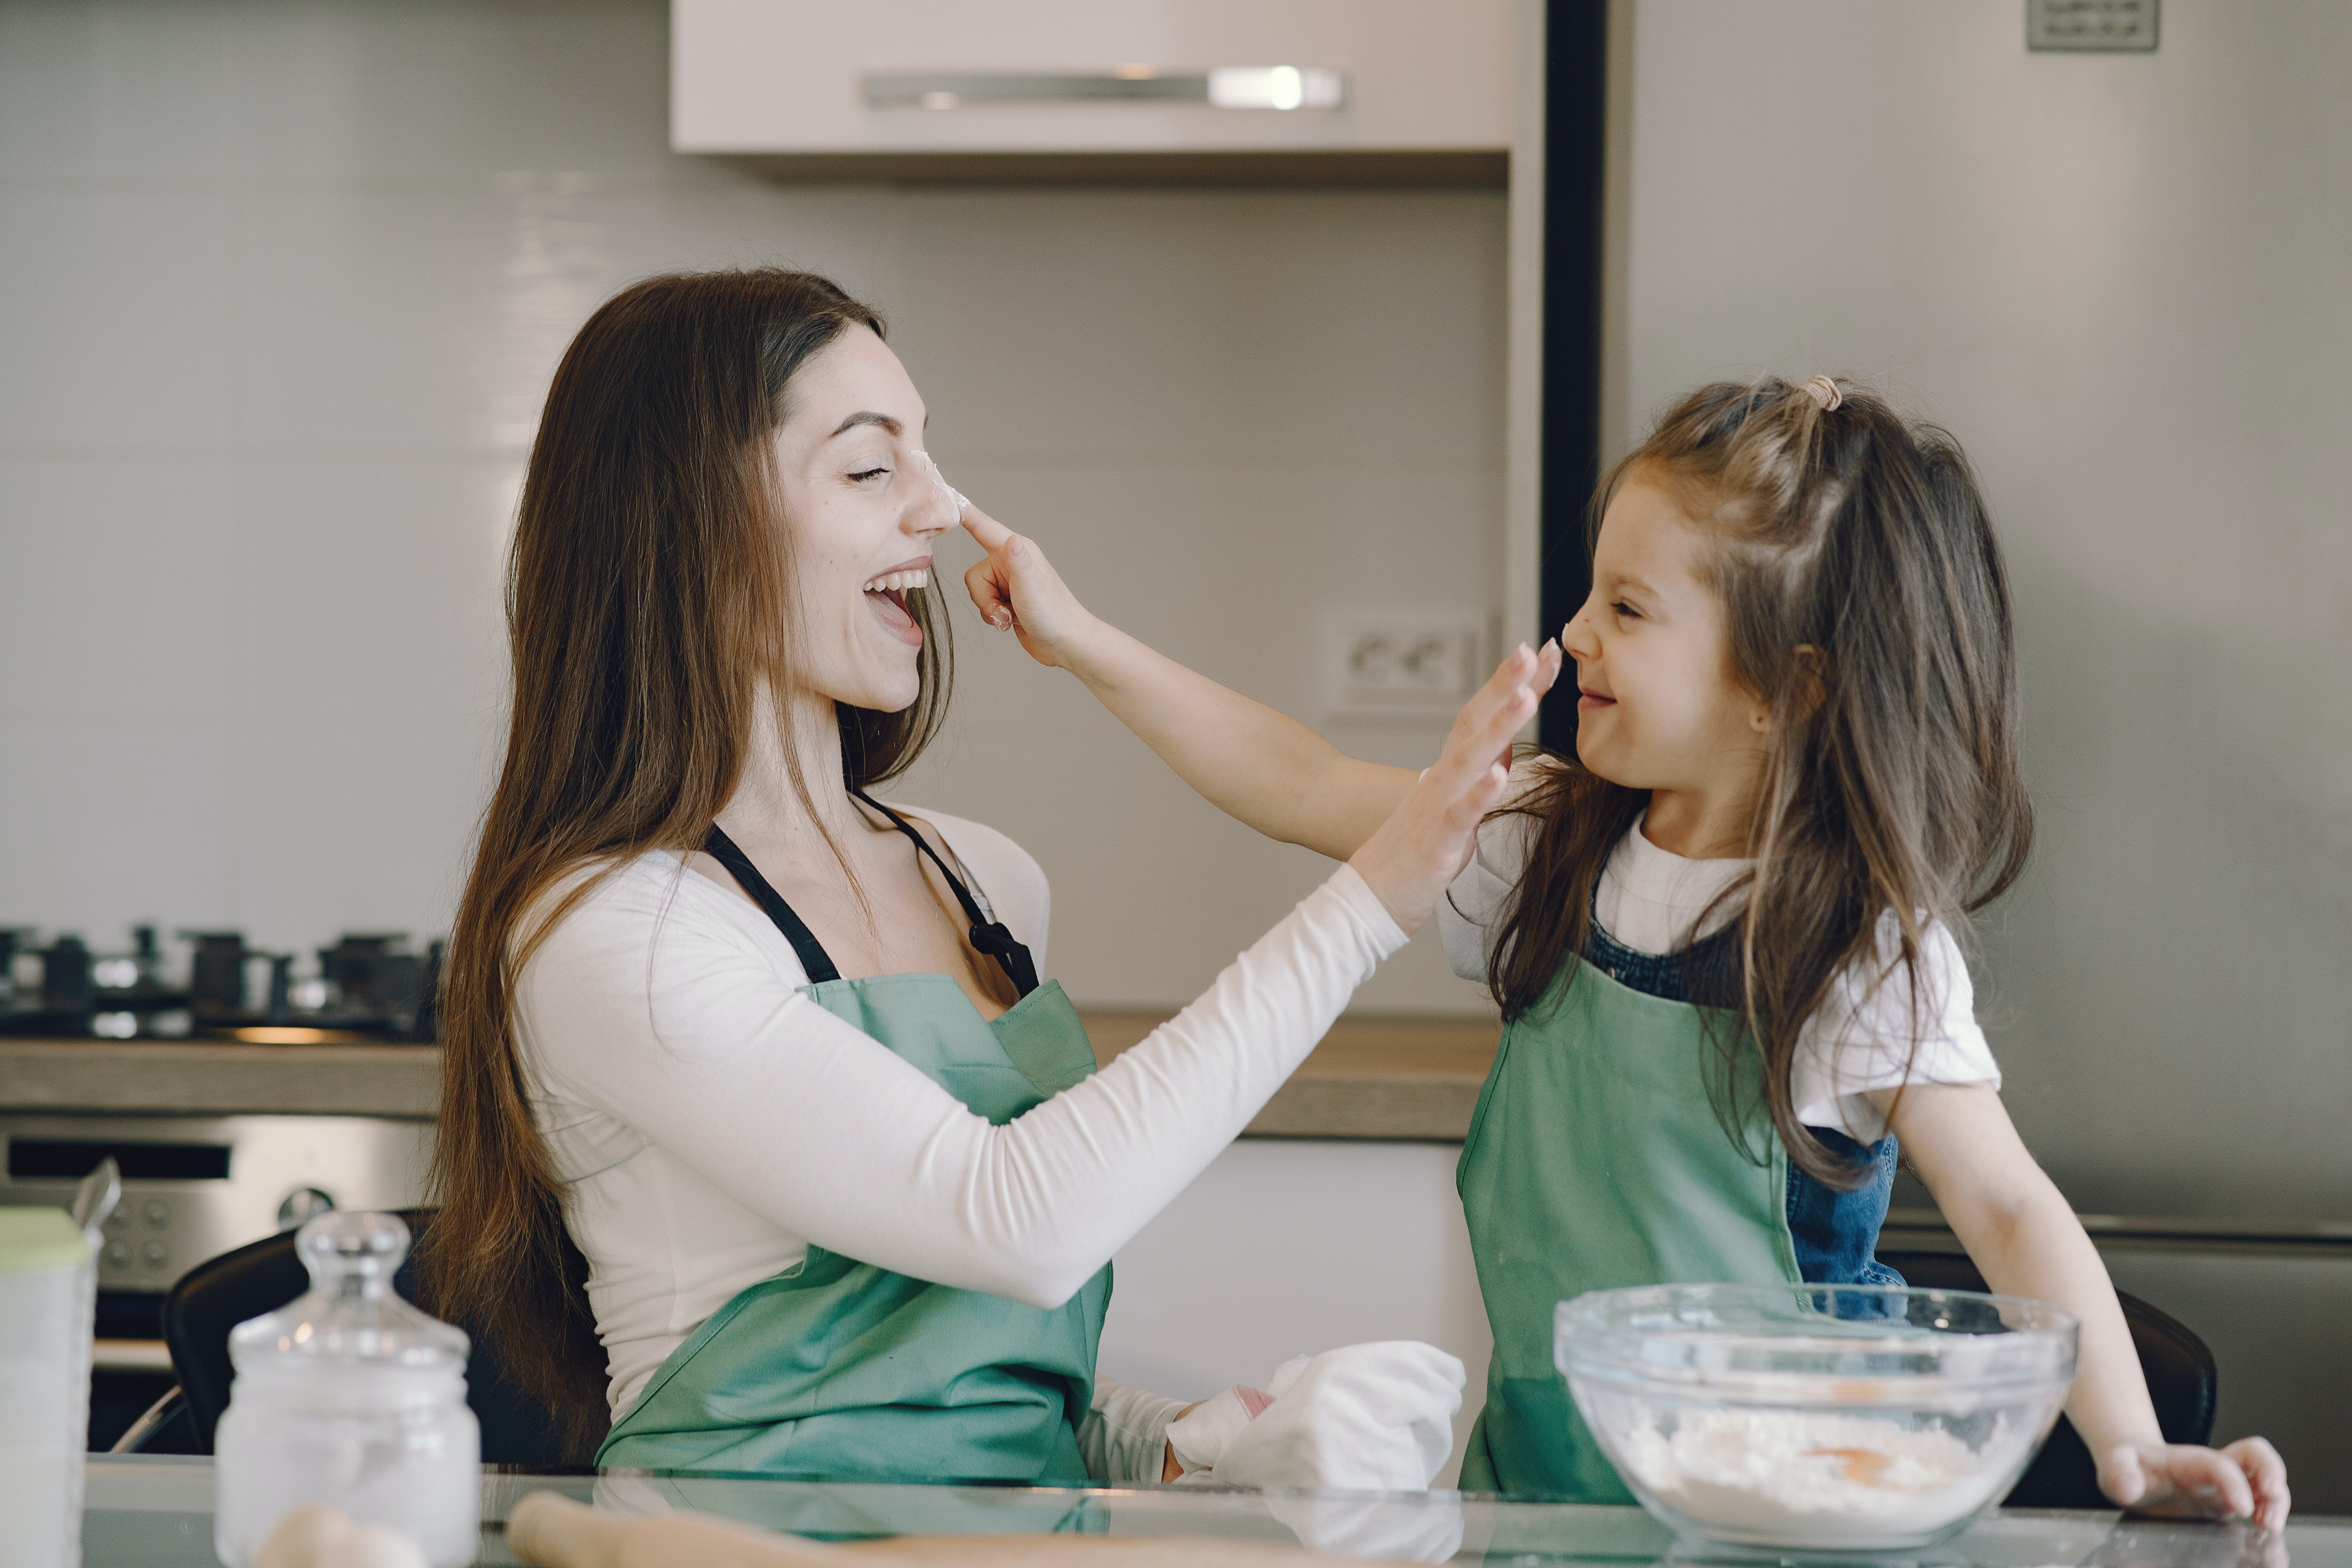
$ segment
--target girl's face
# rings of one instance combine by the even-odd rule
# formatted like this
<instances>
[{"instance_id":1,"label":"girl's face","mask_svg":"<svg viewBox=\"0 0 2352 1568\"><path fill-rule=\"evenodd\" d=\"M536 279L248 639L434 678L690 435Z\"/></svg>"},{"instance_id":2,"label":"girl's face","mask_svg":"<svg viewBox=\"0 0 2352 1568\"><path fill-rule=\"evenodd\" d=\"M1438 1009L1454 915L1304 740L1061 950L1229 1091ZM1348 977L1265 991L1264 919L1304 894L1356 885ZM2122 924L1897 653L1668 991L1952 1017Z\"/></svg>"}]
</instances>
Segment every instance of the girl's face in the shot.
<instances>
[{"instance_id":1,"label":"girl's face","mask_svg":"<svg viewBox=\"0 0 2352 1568\"><path fill-rule=\"evenodd\" d=\"M919 655L924 635L908 610L909 595L928 590L933 537L956 522L956 507L921 450L927 411L898 357L875 332L855 324L802 365L790 384L790 415L772 439L799 597L795 668L803 688L818 697L873 710L896 712L914 703L919 692Z\"/></svg>"},{"instance_id":2,"label":"girl's face","mask_svg":"<svg viewBox=\"0 0 2352 1568\"><path fill-rule=\"evenodd\" d=\"M1669 490L1637 468L1610 501L1595 548L1592 593L1562 634L1562 647L1575 660L1580 692L1577 753L1588 769L1620 785L1655 792L1694 792L1704 799L1751 786L1760 771L1769 710L1732 675L1723 604L1703 575L1706 542Z\"/></svg>"}]
</instances>

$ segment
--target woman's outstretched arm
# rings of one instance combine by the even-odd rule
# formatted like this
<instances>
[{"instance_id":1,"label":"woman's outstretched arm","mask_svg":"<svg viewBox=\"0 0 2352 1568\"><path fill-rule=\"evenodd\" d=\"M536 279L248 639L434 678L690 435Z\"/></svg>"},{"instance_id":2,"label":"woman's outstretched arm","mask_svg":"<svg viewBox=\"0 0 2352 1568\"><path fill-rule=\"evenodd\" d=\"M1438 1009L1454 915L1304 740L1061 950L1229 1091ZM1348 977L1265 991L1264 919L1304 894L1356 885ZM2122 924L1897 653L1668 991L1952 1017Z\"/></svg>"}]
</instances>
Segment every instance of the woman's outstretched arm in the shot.
<instances>
[{"instance_id":1,"label":"woman's outstretched arm","mask_svg":"<svg viewBox=\"0 0 2352 1568\"><path fill-rule=\"evenodd\" d=\"M985 621L1017 635L1024 649L1042 663L1067 669L1204 799L1264 835L1341 859L1353 856L1405 798L1417 778L1414 771L1352 759L1298 721L1200 675L1088 613L1067 588L1038 546L966 503L960 520L987 554L966 573L966 584ZM1556 674L1560 655L1549 647L1542 657Z\"/></svg>"}]
</instances>

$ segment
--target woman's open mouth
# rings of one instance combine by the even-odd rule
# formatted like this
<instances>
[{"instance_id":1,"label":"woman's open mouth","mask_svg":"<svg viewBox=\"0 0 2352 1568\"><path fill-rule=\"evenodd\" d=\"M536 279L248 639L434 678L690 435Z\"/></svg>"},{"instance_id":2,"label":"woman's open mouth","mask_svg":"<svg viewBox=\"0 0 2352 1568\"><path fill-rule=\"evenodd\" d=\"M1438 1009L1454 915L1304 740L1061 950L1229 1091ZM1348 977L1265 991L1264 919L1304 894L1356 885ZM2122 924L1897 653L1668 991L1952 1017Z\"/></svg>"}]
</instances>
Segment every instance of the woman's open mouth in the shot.
<instances>
[{"instance_id":1,"label":"woman's open mouth","mask_svg":"<svg viewBox=\"0 0 2352 1568\"><path fill-rule=\"evenodd\" d=\"M911 645L919 646L922 634L908 603L908 594L929 586L929 574L928 567L892 571L879 575L864 584L863 591L878 619L892 633Z\"/></svg>"}]
</instances>

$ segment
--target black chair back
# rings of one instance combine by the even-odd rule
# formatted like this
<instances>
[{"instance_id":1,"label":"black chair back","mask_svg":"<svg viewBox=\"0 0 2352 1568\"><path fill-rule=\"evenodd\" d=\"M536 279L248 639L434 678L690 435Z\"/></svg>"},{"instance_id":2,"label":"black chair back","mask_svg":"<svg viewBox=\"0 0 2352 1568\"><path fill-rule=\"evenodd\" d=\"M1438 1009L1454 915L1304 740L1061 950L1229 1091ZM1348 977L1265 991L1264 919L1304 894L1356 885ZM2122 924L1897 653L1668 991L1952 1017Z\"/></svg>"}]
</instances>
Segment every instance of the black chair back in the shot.
<instances>
[{"instance_id":1,"label":"black chair back","mask_svg":"<svg viewBox=\"0 0 2352 1568\"><path fill-rule=\"evenodd\" d=\"M309 1289L309 1275L294 1248L294 1232L288 1231L210 1259L184 1275L167 1296L163 1309L163 1331L203 1454L213 1453L215 1427L228 1403L234 1372L228 1351L228 1333L236 1324L282 1307ZM566 1461L546 1408L521 1394L508 1375L495 1346L477 1335L473 1340L467 1373L468 1403L480 1423L484 1462L544 1469L561 1468ZM433 1209L402 1211L414 1238L421 1241L433 1218ZM403 1299L415 1300L414 1263L404 1263L393 1281Z\"/></svg>"},{"instance_id":2,"label":"black chair back","mask_svg":"<svg viewBox=\"0 0 2352 1568\"><path fill-rule=\"evenodd\" d=\"M2169 1443L2204 1445L2210 1439L2218 1398L2218 1373L2210 1350L2194 1331L2145 1300L2119 1291L2118 1296L2141 1363L2163 1436ZM2095 1463L2070 1420L2062 1416L2046 1445L2003 1503L2010 1508L2110 1509L2097 1485ZM1981 1273L1966 1255L1927 1252L1891 1252L1878 1257L1916 1288L1982 1291L1988 1289Z\"/></svg>"}]
</instances>

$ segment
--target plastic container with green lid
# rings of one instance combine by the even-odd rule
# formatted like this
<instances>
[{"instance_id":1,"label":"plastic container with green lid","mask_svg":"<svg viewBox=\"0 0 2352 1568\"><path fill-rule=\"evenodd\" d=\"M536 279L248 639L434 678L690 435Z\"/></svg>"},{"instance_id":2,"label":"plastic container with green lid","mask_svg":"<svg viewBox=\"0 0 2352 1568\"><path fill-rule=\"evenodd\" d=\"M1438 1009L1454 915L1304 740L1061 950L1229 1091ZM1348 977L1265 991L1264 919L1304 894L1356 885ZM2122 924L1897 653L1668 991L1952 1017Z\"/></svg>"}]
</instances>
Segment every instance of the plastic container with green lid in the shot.
<instances>
[{"instance_id":1,"label":"plastic container with green lid","mask_svg":"<svg viewBox=\"0 0 2352 1568\"><path fill-rule=\"evenodd\" d=\"M0 1517L12 1539L0 1559L29 1568L70 1568L78 1563L95 1300L95 1264L93 1241L62 1208L0 1206Z\"/></svg>"},{"instance_id":2,"label":"plastic container with green lid","mask_svg":"<svg viewBox=\"0 0 2352 1568\"><path fill-rule=\"evenodd\" d=\"M52 1207L0 1207L0 1272L12 1273L78 1268L89 1261L86 1237L64 1209Z\"/></svg>"}]
</instances>

